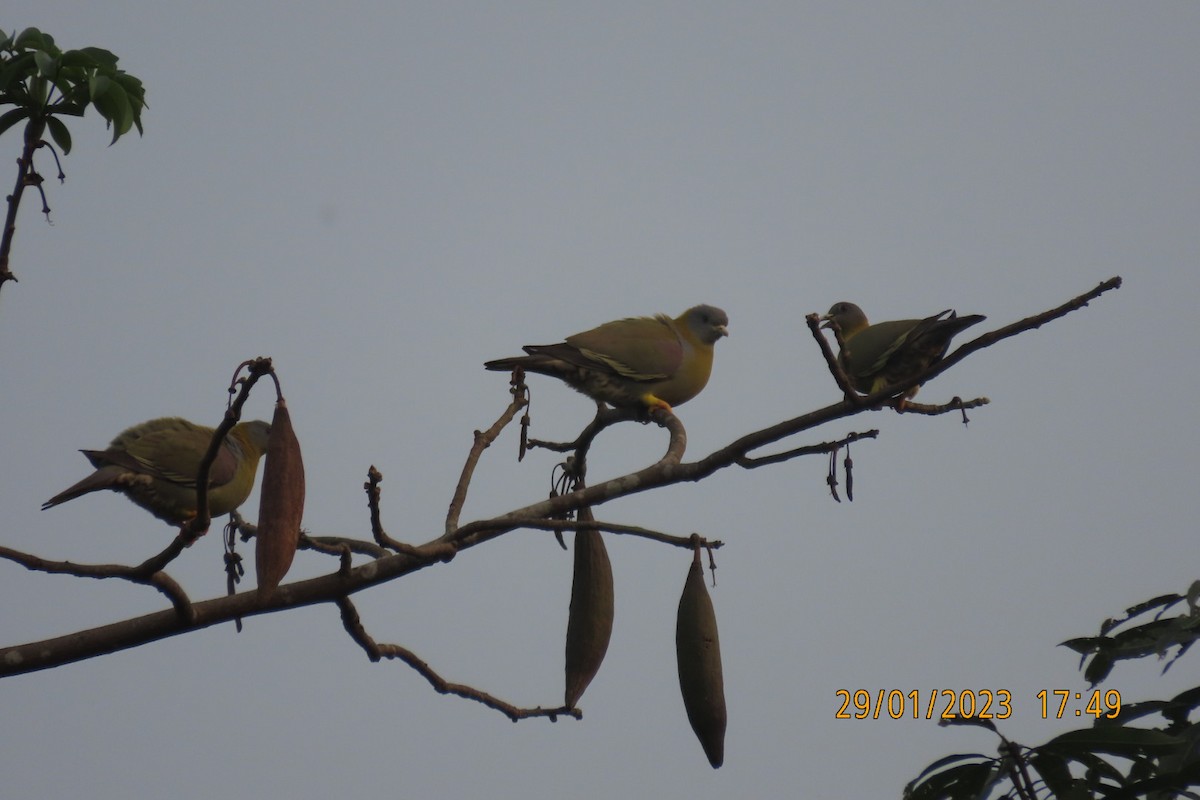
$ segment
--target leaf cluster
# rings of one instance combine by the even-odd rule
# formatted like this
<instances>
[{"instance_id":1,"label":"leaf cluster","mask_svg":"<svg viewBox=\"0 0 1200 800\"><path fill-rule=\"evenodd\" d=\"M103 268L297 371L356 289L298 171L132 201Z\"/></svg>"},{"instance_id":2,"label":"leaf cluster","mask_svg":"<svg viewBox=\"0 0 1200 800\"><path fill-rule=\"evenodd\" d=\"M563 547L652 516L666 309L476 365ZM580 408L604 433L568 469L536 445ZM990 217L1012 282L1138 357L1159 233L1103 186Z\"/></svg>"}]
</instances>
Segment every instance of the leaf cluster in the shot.
<instances>
[{"instance_id":1,"label":"leaf cluster","mask_svg":"<svg viewBox=\"0 0 1200 800\"><path fill-rule=\"evenodd\" d=\"M974 752L951 755L934 762L906 787L905 800L955 800L990 796L1003 787L1002 797L1083 799L1088 798L1200 798L1193 789L1200 785L1200 723L1195 714L1200 705L1200 687L1194 687L1166 700L1150 700L1123 705L1113 718L1098 718L1092 727L1068 731L1036 747L1026 747L1005 739L990 720L962 719L954 723L986 727L1002 739L997 757ZM1107 677L1117 661L1149 657L1168 658L1164 673L1188 650L1200 631L1200 580L1184 594L1165 594L1130 607L1123 618L1104 620L1097 636L1071 639L1061 644L1079 653L1085 677L1094 686ZM1173 617L1164 616L1168 610L1182 602L1185 612Z\"/></svg>"},{"instance_id":2,"label":"leaf cluster","mask_svg":"<svg viewBox=\"0 0 1200 800\"><path fill-rule=\"evenodd\" d=\"M1141 658L1151 655L1168 659L1163 668L1164 673L1185 653L1200 635L1200 581L1195 581L1185 595L1174 593L1162 595L1128 608L1125 617L1103 621L1098 636L1070 639L1060 644L1081 654L1081 668L1085 663L1084 676L1093 685L1105 679L1117 661ZM1164 616L1168 610L1181 603L1187 603L1185 612L1172 617ZM1140 617L1149 619L1139 624L1120 628Z\"/></svg>"},{"instance_id":3,"label":"leaf cluster","mask_svg":"<svg viewBox=\"0 0 1200 800\"><path fill-rule=\"evenodd\" d=\"M1200 692L1191 690L1166 703L1150 703L1127 707L1116 720L1099 719L1093 727L1068 731L1036 747L1025 747L1002 737L997 757L975 752L949 755L933 763L905 788L904 800L961 800L987 797L1000 788L1007 789L1000 797L1077 799L1092 798L1140 798L1199 797L1186 790L1200 782L1200 758L1196 757L1200 739L1200 724L1172 724L1165 728L1136 727L1127 723L1152 714L1188 714L1200 701ZM989 728L999 736L993 723L981 720L964 720L960 722Z\"/></svg>"},{"instance_id":4,"label":"leaf cluster","mask_svg":"<svg viewBox=\"0 0 1200 800\"><path fill-rule=\"evenodd\" d=\"M118 68L118 56L107 50L93 46L64 51L56 45L53 36L32 27L7 35L0 31L0 106L14 106L0 115L0 134L22 121L27 121L27 140L39 138L44 128L64 153L69 153L72 143L70 133L61 116L83 116L89 105L97 110L113 133L111 144L135 127L142 134L141 112L146 106L143 84L138 78Z\"/></svg>"}]
</instances>

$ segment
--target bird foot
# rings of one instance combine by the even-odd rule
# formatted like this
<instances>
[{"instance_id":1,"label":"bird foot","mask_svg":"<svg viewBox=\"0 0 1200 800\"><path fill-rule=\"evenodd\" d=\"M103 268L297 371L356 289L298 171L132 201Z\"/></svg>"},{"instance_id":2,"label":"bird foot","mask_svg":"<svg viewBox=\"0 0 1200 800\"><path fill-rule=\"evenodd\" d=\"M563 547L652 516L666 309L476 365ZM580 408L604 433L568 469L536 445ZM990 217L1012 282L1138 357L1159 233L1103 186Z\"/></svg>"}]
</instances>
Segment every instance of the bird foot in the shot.
<instances>
[{"instance_id":1,"label":"bird foot","mask_svg":"<svg viewBox=\"0 0 1200 800\"><path fill-rule=\"evenodd\" d=\"M651 394L647 394L641 397L649 412L660 410L673 414L673 408L665 401Z\"/></svg>"}]
</instances>

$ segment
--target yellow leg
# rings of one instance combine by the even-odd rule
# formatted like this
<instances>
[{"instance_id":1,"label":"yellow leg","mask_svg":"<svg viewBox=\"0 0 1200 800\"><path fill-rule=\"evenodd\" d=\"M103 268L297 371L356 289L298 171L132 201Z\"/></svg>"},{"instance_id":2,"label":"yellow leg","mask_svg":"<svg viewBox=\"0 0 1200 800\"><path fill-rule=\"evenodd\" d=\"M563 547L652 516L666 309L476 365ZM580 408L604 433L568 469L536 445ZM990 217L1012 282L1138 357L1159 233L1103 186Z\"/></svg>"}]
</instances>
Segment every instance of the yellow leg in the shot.
<instances>
[{"instance_id":1,"label":"yellow leg","mask_svg":"<svg viewBox=\"0 0 1200 800\"><path fill-rule=\"evenodd\" d=\"M667 402L657 397L651 393L647 393L641 396L642 402L646 405L649 410L660 409L673 414L673 409Z\"/></svg>"}]
</instances>

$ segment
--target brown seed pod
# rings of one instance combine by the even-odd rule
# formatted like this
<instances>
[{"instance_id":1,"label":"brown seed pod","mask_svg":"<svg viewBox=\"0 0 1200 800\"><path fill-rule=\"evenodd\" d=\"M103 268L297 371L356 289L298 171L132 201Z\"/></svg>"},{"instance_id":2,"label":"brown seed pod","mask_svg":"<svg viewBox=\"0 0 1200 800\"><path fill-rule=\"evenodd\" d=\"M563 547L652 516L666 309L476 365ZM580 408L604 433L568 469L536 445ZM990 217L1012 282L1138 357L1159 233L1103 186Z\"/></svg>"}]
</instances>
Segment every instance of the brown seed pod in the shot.
<instances>
[{"instance_id":1,"label":"brown seed pod","mask_svg":"<svg viewBox=\"0 0 1200 800\"><path fill-rule=\"evenodd\" d=\"M724 756L724 737L727 720L719 642L715 612L704 579L700 561L700 550L696 549L680 600L677 616L676 645L679 680L683 699L689 720L712 766L716 769L722 765Z\"/></svg>"},{"instance_id":2,"label":"brown seed pod","mask_svg":"<svg viewBox=\"0 0 1200 800\"><path fill-rule=\"evenodd\" d=\"M599 669L609 644L614 616L614 595L611 563L600 532L595 529L580 528L575 534L574 571L566 638L565 685L565 706L573 708ZM582 507L578 512L579 522L595 521L590 507Z\"/></svg>"},{"instance_id":3,"label":"brown seed pod","mask_svg":"<svg viewBox=\"0 0 1200 800\"><path fill-rule=\"evenodd\" d=\"M259 509L259 518L256 545L256 569L258 589L261 595L265 596L276 588L289 569L298 545L305 495L304 470L300 447L294 431L285 401L281 398L276 404L266 453Z\"/></svg>"}]
</instances>

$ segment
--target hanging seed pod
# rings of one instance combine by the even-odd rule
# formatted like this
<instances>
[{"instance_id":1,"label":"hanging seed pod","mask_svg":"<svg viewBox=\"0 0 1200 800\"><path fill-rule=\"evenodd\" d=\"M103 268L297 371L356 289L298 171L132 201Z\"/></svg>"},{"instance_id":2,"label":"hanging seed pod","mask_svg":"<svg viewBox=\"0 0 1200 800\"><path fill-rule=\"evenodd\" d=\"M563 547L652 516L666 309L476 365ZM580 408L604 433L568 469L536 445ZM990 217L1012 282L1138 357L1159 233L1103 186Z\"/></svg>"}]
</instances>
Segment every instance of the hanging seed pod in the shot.
<instances>
[{"instance_id":1,"label":"hanging seed pod","mask_svg":"<svg viewBox=\"0 0 1200 800\"><path fill-rule=\"evenodd\" d=\"M676 644L679 680L683 699L689 720L712 766L716 769L722 765L724 756L724 737L727 720L718 634L714 609L704 579L700 561L700 551L697 547L681 596L677 616Z\"/></svg>"},{"instance_id":2,"label":"hanging seed pod","mask_svg":"<svg viewBox=\"0 0 1200 800\"><path fill-rule=\"evenodd\" d=\"M566 638L565 683L565 706L573 708L599 669L609 644L614 616L614 595L611 565L603 539L598 530L580 528L574 536L574 571ZM595 521L590 507L582 507L578 512L579 522Z\"/></svg>"},{"instance_id":3,"label":"hanging seed pod","mask_svg":"<svg viewBox=\"0 0 1200 800\"><path fill-rule=\"evenodd\" d=\"M305 494L304 470L300 447L293 428L285 401L281 399L276 404L266 453L259 509L259 518L256 545L256 565L257 583L260 594L264 596L276 588L290 567L298 544Z\"/></svg>"}]
</instances>

